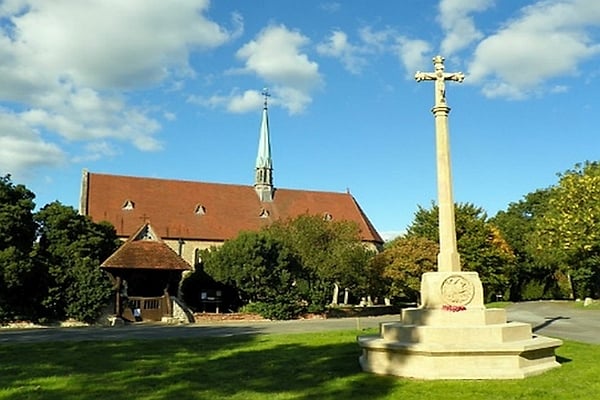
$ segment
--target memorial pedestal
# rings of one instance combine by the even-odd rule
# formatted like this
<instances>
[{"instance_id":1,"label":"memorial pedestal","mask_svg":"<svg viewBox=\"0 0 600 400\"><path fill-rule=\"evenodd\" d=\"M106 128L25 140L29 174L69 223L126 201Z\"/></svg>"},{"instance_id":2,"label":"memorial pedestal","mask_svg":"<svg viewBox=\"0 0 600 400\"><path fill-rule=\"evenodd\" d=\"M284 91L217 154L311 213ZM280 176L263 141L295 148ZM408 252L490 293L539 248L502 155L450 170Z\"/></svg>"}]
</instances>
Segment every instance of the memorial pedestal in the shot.
<instances>
[{"instance_id":1,"label":"memorial pedestal","mask_svg":"<svg viewBox=\"0 0 600 400\"><path fill-rule=\"evenodd\" d=\"M423 275L421 286L422 307L402 310L402 321L381 324L379 335L358 337L358 343L363 352L359 359L362 370L373 373L425 379L517 379L541 373L560 366L555 359L555 349L561 345L562 341L533 334L529 323L507 322L505 309L485 309L483 302L483 290L477 272L431 272Z\"/></svg>"}]
</instances>

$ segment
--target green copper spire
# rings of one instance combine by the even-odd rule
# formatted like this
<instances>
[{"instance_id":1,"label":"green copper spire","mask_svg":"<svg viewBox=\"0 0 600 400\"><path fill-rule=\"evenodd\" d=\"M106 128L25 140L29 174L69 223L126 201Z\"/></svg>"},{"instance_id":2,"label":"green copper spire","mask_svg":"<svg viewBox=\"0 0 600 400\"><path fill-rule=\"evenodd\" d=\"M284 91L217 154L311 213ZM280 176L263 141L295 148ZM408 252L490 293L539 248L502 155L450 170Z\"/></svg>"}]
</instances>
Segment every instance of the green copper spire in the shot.
<instances>
[{"instance_id":1,"label":"green copper spire","mask_svg":"<svg viewBox=\"0 0 600 400\"><path fill-rule=\"evenodd\" d=\"M260 131L259 144L255 170L255 181L254 186L257 193L262 202L271 202L273 198L273 184L271 150L270 141L270 136L268 118L268 98L270 95L266 87L261 93L264 98L264 104Z\"/></svg>"}]
</instances>

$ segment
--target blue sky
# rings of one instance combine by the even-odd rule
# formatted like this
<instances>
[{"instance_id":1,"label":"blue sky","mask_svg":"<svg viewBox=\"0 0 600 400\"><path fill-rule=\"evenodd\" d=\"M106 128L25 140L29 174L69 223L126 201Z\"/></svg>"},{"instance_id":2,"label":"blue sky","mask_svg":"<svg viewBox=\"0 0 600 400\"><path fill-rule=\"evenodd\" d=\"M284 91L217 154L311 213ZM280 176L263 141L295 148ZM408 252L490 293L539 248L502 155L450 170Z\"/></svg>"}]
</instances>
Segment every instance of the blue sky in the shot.
<instances>
[{"instance_id":1,"label":"blue sky","mask_svg":"<svg viewBox=\"0 0 600 400\"><path fill-rule=\"evenodd\" d=\"M269 112L276 187L344 192L349 188L382 235L402 232L411 222L418 205L429 207L436 197L432 82L414 82L415 71L432 71L431 57L441 53L446 59L446 72L463 71L466 76L464 83L447 83L455 201L482 206L491 216L526 194L557 182L556 174L586 160L597 160L600 141L593 116L598 113L600 86L600 2L593 0L507 1L493 0L313 1L179 0L175 1L117 0L7 0L0 2L0 174L11 173L14 182L26 184L36 194L38 207L55 200L77 207L82 169L105 173L252 185L262 105L260 91L267 86L271 94Z\"/></svg>"}]
</instances>

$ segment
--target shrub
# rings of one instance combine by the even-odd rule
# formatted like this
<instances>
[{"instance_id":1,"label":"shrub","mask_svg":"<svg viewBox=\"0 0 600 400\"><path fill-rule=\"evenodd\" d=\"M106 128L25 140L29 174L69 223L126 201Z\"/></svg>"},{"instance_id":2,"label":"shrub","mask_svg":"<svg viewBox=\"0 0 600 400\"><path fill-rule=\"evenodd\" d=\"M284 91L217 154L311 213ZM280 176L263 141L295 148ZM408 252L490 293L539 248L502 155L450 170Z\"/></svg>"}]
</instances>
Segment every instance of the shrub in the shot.
<instances>
[{"instance_id":1,"label":"shrub","mask_svg":"<svg viewBox=\"0 0 600 400\"><path fill-rule=\"evenodd\" d=\"M265 301L249 303L240 309L241 312L257 314L267 319L280 320L285 320L294 319L306 312L306 308L293 299L283 296L271 302L263 302Z\"/></svg>"}]
</instances>

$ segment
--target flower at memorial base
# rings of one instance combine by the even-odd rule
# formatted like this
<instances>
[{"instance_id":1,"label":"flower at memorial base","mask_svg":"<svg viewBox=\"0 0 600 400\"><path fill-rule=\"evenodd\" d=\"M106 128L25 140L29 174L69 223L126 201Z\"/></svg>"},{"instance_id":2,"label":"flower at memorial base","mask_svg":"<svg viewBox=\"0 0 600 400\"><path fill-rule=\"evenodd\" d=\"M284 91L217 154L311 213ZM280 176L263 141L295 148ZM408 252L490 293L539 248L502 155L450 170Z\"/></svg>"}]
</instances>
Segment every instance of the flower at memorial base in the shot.
<instances>
[{"instance_id":1,"label":"flower at memorial base","mask_svg":"<svg viewBox=\"0 0 600 400\"><path fill-rule=\"evenodd\" d=\"M445 311L456 312L465 311L466 309L466 307L462 305L448 305L446 304L442 306L442 309Z\"/></svg>"}]
</instances>

